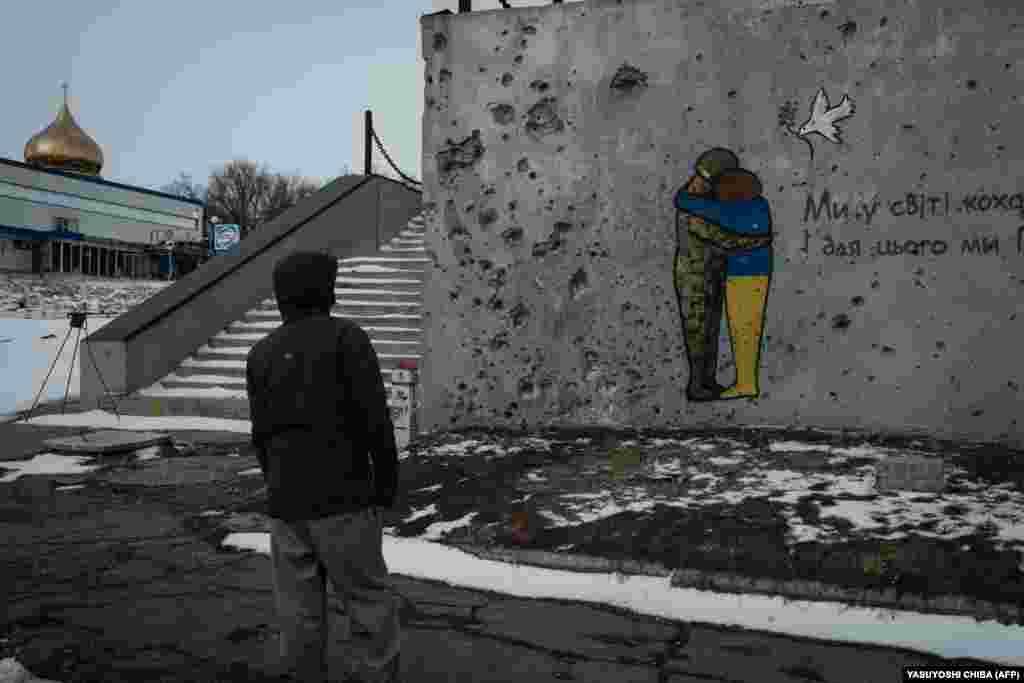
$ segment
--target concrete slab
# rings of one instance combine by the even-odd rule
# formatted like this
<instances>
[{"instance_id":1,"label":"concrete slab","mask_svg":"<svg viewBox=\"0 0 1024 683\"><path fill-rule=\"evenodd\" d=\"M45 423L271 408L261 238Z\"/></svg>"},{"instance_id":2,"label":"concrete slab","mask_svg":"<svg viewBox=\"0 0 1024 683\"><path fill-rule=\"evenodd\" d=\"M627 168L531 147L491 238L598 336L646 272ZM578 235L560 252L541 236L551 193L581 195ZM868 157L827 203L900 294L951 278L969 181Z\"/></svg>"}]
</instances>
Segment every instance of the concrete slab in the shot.
<instances>
[{"instance_id":1,"label":"concrete slab","mask_svg":"<svg viewBox=\"0 0 1024 683\"><path fill-rule=\"evenodd\" d=\"M196 484L206 484L218 481L232 481L240 479L239 472L252 467L254 463L248 458L225 456L206 456L199 458L163 458L144 461L134 468L104 472L96 476L113 484L153 487L164 486L182 486Z\"/></svg>"},{"instance_id":2,"label":"concrete slab","mask_svg":"<svg viewBox=\"0 0 1024 683\"><path fill-rule=\"evenodd\" d=\"M42 442L44 446L58 453L97 454L116 453L135 450L162 443L169 443L171 439L170 435L153 432L126 431L116 430L101 430L70 436L47 439Z\"/></svg>"},{"instance_id":3,"label":"concrete slab","mask_svg":"<svg viewBox=\"0 0 1024 683\"><path fill-rule=\"evenodd\" d=\"M83 430L79 427L53 426L43 426L10 422L12 423L0 424L0 462L8 460L23 460L44 451L43 441L53 438L81 434Z\"/></svg>"}]
</instances>

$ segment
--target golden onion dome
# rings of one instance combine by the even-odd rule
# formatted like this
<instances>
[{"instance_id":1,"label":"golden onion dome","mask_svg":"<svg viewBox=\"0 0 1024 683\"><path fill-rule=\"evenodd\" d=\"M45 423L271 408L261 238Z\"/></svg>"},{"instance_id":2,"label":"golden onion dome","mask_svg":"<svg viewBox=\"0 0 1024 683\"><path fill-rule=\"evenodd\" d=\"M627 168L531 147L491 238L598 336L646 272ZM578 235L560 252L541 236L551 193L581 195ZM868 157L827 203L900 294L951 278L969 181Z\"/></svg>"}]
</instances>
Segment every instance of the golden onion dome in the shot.
<instances>
[{"instance_id":1,"label":"golden onion dome","mask_svg":"<svg viewBox=\"0 0 1024 683\"><path fill-rule=\"evenodd\" d=\"M67 105L67 86L65 85L64 101L55 121L31 138L26 144L24 152L25 162L32 165L90 175L98 175L104 163L102 149L75 121Z\"/></svg>"}]
</instances>

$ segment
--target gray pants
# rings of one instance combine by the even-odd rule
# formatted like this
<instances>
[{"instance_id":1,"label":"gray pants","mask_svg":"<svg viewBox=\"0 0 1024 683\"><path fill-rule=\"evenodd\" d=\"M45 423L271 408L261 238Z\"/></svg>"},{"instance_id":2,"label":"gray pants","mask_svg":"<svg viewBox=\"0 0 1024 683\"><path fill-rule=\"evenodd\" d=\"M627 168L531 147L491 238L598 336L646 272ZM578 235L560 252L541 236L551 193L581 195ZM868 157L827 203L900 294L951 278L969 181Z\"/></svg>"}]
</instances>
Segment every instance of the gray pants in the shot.
<instances>
[{"instance_id":1,"label":"gray pants","mask_svg":"<svg viewBox=\"0 0 1024 683\"><path fill-rule=\"evenodd\" d=\"M327 582L329 578L351 624L354 658L349 671L374 675L385 667L398 652L400 644L400 619L401 599L390 580L382 553L383 531L381 514L375 508L359 512L294 523L271 518L271 544L274 586L281 642L281 672L297 676L299 680L319 683L327 680L326 660L330 621L327 606Z\"/></svg>"}]
</instances>

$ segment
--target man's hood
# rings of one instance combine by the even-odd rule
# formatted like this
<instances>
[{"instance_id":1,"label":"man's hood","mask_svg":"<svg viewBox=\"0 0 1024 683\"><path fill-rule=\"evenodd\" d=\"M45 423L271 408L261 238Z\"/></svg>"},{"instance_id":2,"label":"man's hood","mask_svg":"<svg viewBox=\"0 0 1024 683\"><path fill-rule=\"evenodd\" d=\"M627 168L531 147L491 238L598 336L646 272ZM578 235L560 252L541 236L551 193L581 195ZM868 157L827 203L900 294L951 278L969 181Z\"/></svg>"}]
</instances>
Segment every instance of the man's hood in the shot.
<instances>
[{"instance_id":1,"label":"man's hood","mask_svg":"<svg viewBox=\"0 0 1024 683\"><path fill-rule=\"evenodd\" d=\"M335 286L337 275L337 260L326 253L316 252L294 252L280 260L275 267L273 274L273 286L279 309L285 322L320 312L329 311L335 302Z\"/></svg>"}]
</instances>

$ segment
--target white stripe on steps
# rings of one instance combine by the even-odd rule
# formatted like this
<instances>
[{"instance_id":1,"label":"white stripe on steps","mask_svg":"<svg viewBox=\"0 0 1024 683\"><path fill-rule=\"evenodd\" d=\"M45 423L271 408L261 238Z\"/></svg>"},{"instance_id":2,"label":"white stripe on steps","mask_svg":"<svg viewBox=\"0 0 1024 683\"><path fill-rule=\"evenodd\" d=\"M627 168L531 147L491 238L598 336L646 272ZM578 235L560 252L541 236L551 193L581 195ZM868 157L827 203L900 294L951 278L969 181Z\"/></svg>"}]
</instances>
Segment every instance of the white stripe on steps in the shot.
<instances>
[{"instance_id":1,"label":"white stripe on steps","mask_svg":"<svg viewBox=\"0 0 1024 683\"><path fill-rule=\"evenodd\" d=\"M239 361L229 360L217 360L201 361L190 358L182 361L181 366L195 368L245 369L246 364L244 360ZM421 354L387 354L377 353L378 359L386 360L395 359L399 360L404 359L421 359Z\"/></svg>"},{"instance_id":2,"label":"white stripe on steps","mask_svg":"<svg viewBox=\"0 0 1024 683\"><path fill-rule=\"evenodd\" d=\"M342 306L374 306L395 307L418 306L422 305L418 302L402 302L380 301L342 301L338 300L337 305Z\"/></svg>"},{"instance_id":3,"label":"white stripe on steps","mask_svg":"<svg viewBox=\"0 0 1024 683\"><path fill-rule=\"evenodd\" d=\"M196 353L210 353L220 355L232 355L245 356L250 352L251 347L238 346L236 347L220 347L214 348L205 344L198 349ZM409 345L418 345L422 342L407 340L391 340L371 339L371 344Z\"/></svg>"},{"instance_id":4,"label":"white stripe on steps","mask_svg":"<svg viewBox=\"0 0 1024 683\"><path fill-rule=\"evenodd\" d=\"M265 337L270 330L276 329L281 326L271 323L259 328L269 331L267 332L222 332L215 336L214 339L231 340L259 340ZM405 327L377 326L368 326L360 325L362 329L368 332L397 333L422 332L421 328Z\"/></svg>"},{"instance_id":5,"label":"white stripe on steps","mask_svg":"<svg viewBox=\"0 0 1024 683\"><path fill-rule=\"evenodd\" d=\"M413 270L398 268L390 268L390 267L367 264L348 267L339 267L339 273L398 273L411 272L422 273L422 270Z\"/></svg>"},{"instance_id":6,"label":"white stripe on steps","mask_svg":"<svg viewBox=\"0 0 1024 683\"><path fill-rule=\"evenodd\" d=\"M413 290L381 290L369 288L335 288L336 295L353 295L366 294L370 293L384 295L417 296L422 295L422 292Z\"/></svg>"},{"instance_id":7,"label":"white stripe on steps","mask_svg":"<svg viewBox=\"0 0 1024 683\"><path fill-rule=\"evenodd\" d=\"M393 262L416 263L430 263L430 258L403 257L399 257L355 257L340 259L340 263L371 262Z\"/></svg>"}]
</instances>

